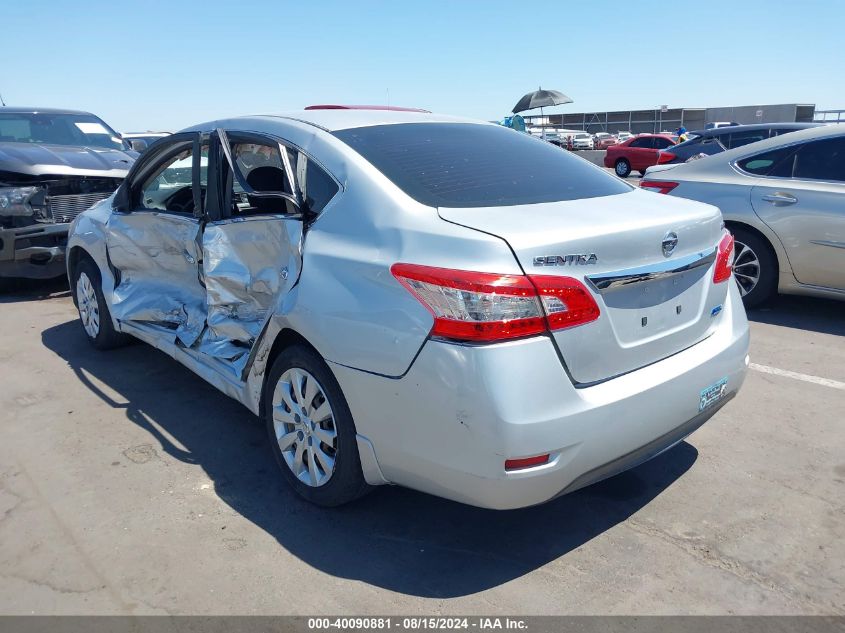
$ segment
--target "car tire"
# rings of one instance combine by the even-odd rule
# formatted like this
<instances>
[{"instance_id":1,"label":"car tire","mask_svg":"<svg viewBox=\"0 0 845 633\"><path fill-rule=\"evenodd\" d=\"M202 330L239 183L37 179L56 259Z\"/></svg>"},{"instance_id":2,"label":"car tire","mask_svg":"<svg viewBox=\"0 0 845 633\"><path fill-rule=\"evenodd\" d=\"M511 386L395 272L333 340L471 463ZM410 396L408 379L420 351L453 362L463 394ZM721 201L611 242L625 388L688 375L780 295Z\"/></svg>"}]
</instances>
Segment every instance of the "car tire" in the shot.
<instances>
[{"instance_id":1,"label":"car tire","mask_svg":"<svg viewBox=\"0 0 845 633\"><path fill-rule=\"evenodd\" d=\"M628 160L623 158L619 158L615 163L614 168L616 175L622 178L627 178L631 171L631 166Z\"/></svg>"},{"instance_id":2,"label":"car tire","mask_svg":"<svg viewBox=\"0 0 845 633\"><path fill-rule=\"evenodd\" d=\"M640 170L639 172L642 177L645 177L646 175L646 170Z\"/></svg>"},{"instance_id":3,"label":"car tire","mask_svg":"<svg viewBox=\"0 0 845 633\"><path fill-rule=\"evenodd\" d=\"M779 269L776 257L766 240L747 230L736 227L728 227L734 236L735 241L734 262L734 277L739 288L744 303L747 308L759 306L776 295Z\"/></svg>"},{"instance_id":4,"label":"car tire","mask_svg":"<svg viewBox=\"0 0 845 633\"><path fill-rule=\"evenodd\" d=\"M115 330L101 287L101 276L98 268L92 260L85 258L80 261L74 270L74 277L71 289L74 295L78 310L83 331L87 339L96 349L103 350L111 349L125 345L131 340L128 336Z\"/></svg>"},{"instance_id":5,"label":"car tire","mask_svg":"<svg viewBox=\"0 0 845 633\"><path fill-rule=\"evenodd\" d=\"M272 451L285 479L298 494L309 502L326 507L334 507L351 502L367 493L372 488L364 481L357 444L357 432L346 400L337 381L327 364L315 351L303 345L294 345L282 351L273 363L264 391L264 414Z\"/></svg>"}]
</instances>

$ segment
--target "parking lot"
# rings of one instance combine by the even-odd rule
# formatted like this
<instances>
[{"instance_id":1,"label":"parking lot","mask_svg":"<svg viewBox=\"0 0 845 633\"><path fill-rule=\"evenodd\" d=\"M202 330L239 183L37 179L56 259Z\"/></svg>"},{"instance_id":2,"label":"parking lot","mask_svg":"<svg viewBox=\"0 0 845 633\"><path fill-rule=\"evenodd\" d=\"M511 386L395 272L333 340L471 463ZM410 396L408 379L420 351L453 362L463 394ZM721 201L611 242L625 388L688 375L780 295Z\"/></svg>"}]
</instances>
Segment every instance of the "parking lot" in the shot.
<instances>
[{"instance_id":1,"label":"parking lot","mask_svg":"<svg viewBox=\"0 0 845 633\"><path fill-rule=\"evenodd\" d=\"M583 613L784 614L845 614L845 322L842 303L782 297L767 309L752 311L752 367L740 396L681 445L633 471L539 507L500 513L475 509L403 489L385 487L358 502L336 510L322 510L299 499L278 476L260 424L248 411L160 352L141 344L101 354L84 340L69 293L61 284L37 283L0 297L3 437L0 447L0 606L4 614L48 613L527 614Z\"/></svg>"}]
</instances>

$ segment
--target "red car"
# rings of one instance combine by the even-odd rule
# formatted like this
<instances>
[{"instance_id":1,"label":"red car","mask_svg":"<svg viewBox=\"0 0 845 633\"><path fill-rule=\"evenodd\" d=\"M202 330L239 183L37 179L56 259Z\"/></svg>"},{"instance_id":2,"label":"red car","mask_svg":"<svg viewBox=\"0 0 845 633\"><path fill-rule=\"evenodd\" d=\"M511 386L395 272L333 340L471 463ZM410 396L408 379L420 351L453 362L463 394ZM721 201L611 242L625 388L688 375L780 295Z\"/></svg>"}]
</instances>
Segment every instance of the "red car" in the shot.
<instances>
[{"instance_id":1,"label":"red car","mask_svg":"<svg viewBox=\"0 0 845 633\"><path fill-rule=\"evenodd\" d=\"M618 143L618 138L610 134L604 133L599 133L595 135L595 149L606 149L609 147Z\"/></svg>"},{"instance_id":2,"label":"red car","mask_svg":"<svg viewBox=\"0 0 845 633\"><path fill-rule=\"evenodd\" d=\"M659 151L677 144L671 136L663 134L641 134L624 142L608 147L604 160L605 167L614 168L616 174L623 178L627 177L633 169L643 174L647 167L658 164L658 157Z\"/></svg>"}]
</instances>

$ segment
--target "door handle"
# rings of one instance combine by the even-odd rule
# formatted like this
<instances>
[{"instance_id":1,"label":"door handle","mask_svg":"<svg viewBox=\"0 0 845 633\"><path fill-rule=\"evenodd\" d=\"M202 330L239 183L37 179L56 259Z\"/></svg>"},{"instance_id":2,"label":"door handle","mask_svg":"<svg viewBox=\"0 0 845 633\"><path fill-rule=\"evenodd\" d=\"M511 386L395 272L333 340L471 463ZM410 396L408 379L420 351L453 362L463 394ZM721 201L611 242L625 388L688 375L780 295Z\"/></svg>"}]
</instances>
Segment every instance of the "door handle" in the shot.
<instances>
[{"instance_id":1,"label":"door handle","mask_svg":"<svg viewBox=\"0 0 845 633\"><path fill-rule=\"evenodd\" d=\"M782 205L782 206L794 204L798 202L798 199L794 196L790 194L782 192L774 192L776 193L763 195L762 200L778 205Z\"/></svg>"}]
</instances>

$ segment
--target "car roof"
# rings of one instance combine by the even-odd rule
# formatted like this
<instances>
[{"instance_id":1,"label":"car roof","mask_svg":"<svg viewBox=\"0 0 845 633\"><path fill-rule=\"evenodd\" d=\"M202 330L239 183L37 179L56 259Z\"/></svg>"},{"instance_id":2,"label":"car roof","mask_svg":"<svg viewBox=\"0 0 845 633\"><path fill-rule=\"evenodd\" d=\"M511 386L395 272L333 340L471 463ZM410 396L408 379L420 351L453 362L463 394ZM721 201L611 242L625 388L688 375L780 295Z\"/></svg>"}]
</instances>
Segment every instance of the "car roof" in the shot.
<instances>
[{"instance_id":1,"label":"car roof","mask_svg":"<svg viewBox=\"0 0 845 633\"><path fill-rule=\"evenodd\" d=\"M761 130L774 128L783 129L800 130L823 125L823 123L808 123L785 122L781 123L765 123L725 126L718 128L712 128L704 130L696 130L689 133L701 136L717 136L729 134L736 132Z\"/></svg>"},{"instance_id":2,"label":"car roof","mask_svg":"<svg viewBox=\"0 0 845 633\"><path fill-rule=\"evenodd\" d=\"M48 114L78 114L96 116L91 113L86 111L68 109L56 108L34 107L22 107L6 106L4 107L0 107L0 113L27 114L43 113Z\"/></svg>"},{"instance_id":3,"label":"car roof","mask_svg":"<svg viewBox=\"0 0 845 633\"><path fill-rule=\"evenodd\" d=\"M424 109L385 105L362 105L340 104L320 104L318 105L311 105L304 108L306 110L326 110L341 109L346 110L350 109L357 110L371 110L394 111L421 112L428 113L431 111Z\"/></svg>"},{"instance_id":4,"label":"car roof","mask_svg":"<svg viewBox=\"0 0 845 633\"><path fill-rule=\"evenodd\" d=\"M272 117L288 119L310 124L330 132L347 129L389 124L412 123L468 123L490 125L494 124L483 121L432 113L397 110L334 109L315 109L260 116L265 119Z\"/></svg>"},{"instance_id":5,"label":"car roof","mask_svg":"<svg viewBox=\"0 0 845 633\"><path fill-rule=\"evenodd\" d=\"M297 126L312 126L326 132L332 133L336 131L384 125L415 123L459 123L501 127L497 123L438 114L405 111L383 110L371 111L354 109L327 109L325 110L304 110L280 113L233 117L199 123L179 131L183 133L198 132L208 132L219 127L236 130L261 130L272 133L274 127L284 128L285 124Z\"/></svg>"}]
</instances>

